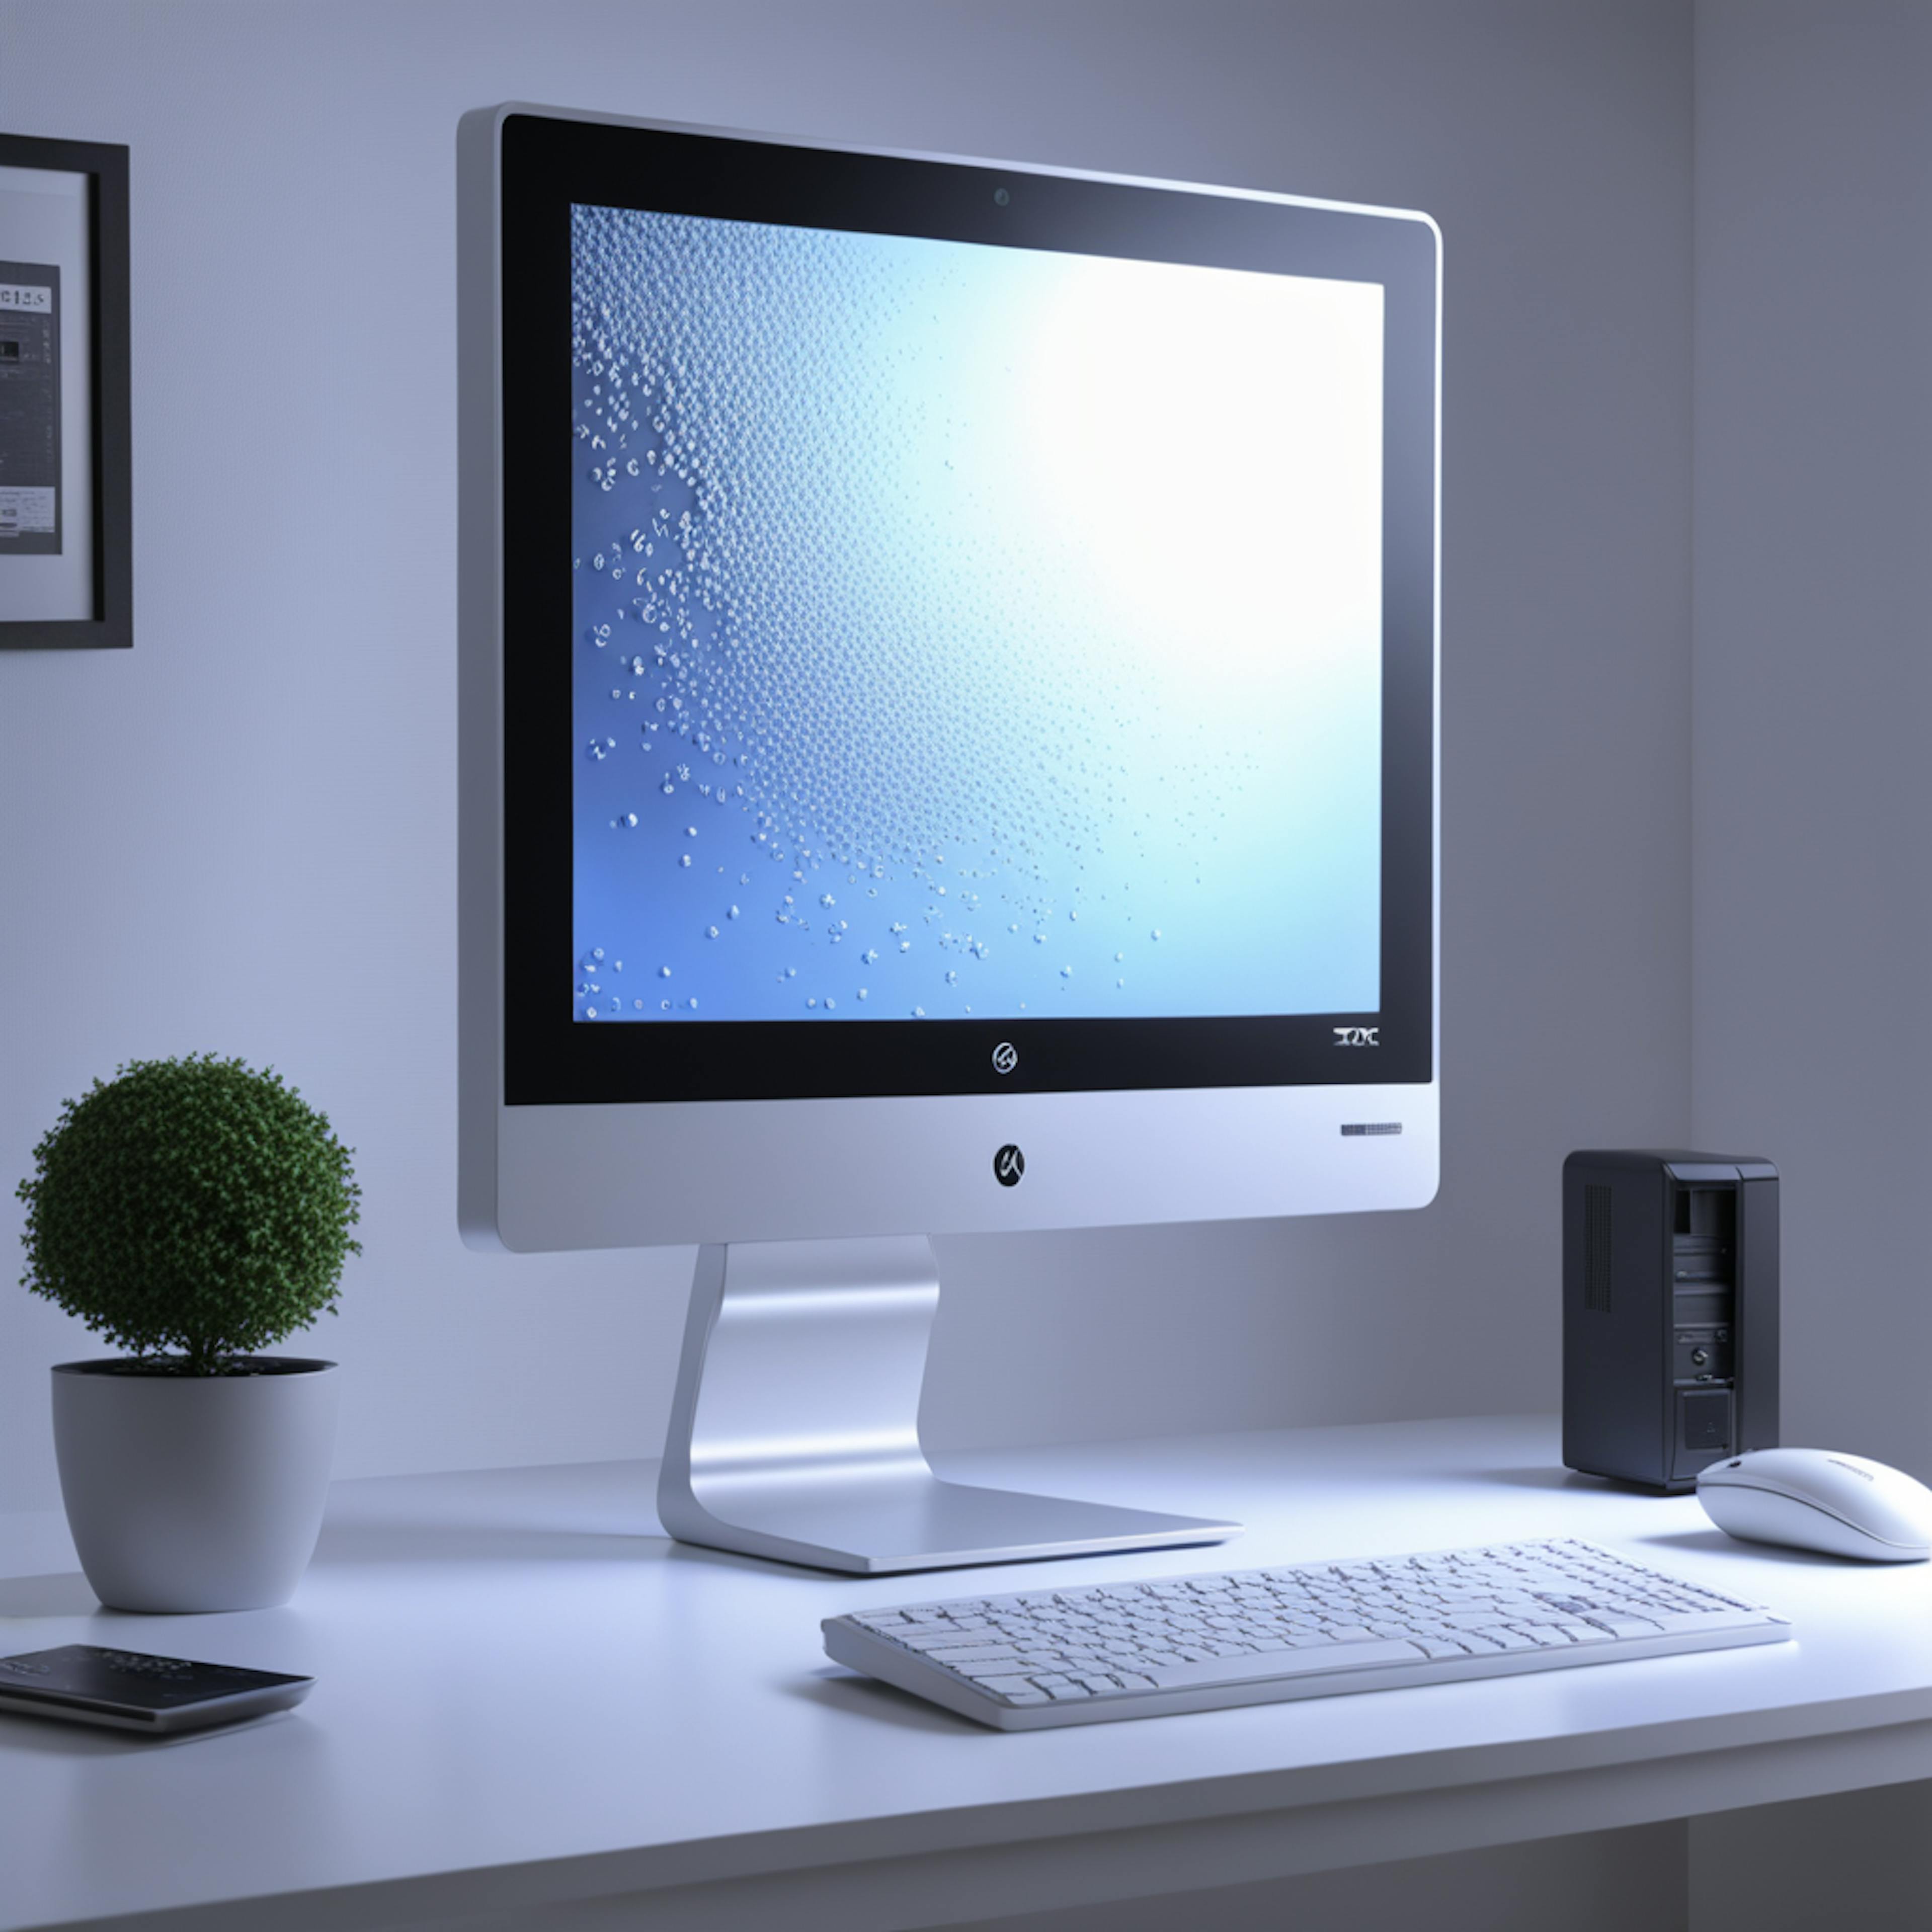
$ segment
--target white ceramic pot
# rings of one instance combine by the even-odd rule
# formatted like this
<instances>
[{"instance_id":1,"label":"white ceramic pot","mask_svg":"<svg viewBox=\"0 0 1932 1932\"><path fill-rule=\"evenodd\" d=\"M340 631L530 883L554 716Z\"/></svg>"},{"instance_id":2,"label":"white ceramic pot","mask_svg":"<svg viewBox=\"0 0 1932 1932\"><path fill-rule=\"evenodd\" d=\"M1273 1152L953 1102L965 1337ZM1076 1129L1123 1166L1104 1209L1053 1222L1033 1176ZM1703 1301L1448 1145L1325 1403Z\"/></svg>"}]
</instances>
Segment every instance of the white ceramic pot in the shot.
<instances>
[{"instance_id":1,"label":"white ceramic pot","mask_svg":"<svg viewBox=\"0 0 1932 1932\"><path fill-rule=\"evenodd\" d=\"M289 1599L307 1565L318 1537L334 1448L340 1377L334 1363L260 1357L257 1372L208 1377L129 1373L121 1360L59 1364L52 1370L53 1424L59 1474L69 1525L88 1582L106 1606L140 1612L235 1611L272 1606Z\"/></svg>"}]
</instances>

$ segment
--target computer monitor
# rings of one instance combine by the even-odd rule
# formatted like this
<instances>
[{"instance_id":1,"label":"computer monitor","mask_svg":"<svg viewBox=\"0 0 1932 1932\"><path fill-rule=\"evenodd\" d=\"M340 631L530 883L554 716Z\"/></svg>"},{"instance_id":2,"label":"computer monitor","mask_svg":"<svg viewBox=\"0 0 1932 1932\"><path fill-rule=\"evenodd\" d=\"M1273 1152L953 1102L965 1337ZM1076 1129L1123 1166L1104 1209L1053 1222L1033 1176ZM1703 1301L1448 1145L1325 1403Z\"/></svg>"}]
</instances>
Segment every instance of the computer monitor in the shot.
<instances>
[{"instance_id":1,"label":"computer monitor","mask_svg":"<svg viewBox=\"0 0 1932 1932\"><path fill-rule=\"evenodd\" d=\"M1437 1187L1437 626L1438 233L1422 214L1056 170L868 151L508 105L466 116L459 138L462 703L461 1224L472 1241L517 1250L700 1244L659 1507L683 1538L860 1571L1218 1538L1236 1526L940 1484L919 1448L917 1399L938 1285L928 1234L1418 1207Z\"/></svg>"}]
</instances>

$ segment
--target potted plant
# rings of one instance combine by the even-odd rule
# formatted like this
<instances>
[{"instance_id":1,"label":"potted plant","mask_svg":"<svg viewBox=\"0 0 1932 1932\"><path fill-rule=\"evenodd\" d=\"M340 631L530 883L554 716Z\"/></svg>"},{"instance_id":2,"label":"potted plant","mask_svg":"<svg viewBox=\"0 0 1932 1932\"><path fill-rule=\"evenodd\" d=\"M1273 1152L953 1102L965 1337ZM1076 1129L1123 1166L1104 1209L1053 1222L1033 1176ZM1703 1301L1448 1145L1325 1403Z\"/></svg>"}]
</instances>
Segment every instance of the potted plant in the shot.
<instances>
[{"instance_id":1,"label":"potted plant","mask_svg":"<svg viewBox=\"0 0 1932 1932\"><path fill-rule=\"evenodd\" d=\"M320 1115L275 1072L205 1054L128 1064L63 1112L34 1151L34 1172L16 1190L26 1204L25 1285L129 1353L122 1358L64 1364L52 1370L56 1446L67 1515L87 1580L105 1604L134 1611L234 1610L282 1603L291 1594L314 1548L328 1478L338 1401L335 1364L260 1354L333 1307L360 1198L349 1155Z\"/></svg>"}]
</instances>

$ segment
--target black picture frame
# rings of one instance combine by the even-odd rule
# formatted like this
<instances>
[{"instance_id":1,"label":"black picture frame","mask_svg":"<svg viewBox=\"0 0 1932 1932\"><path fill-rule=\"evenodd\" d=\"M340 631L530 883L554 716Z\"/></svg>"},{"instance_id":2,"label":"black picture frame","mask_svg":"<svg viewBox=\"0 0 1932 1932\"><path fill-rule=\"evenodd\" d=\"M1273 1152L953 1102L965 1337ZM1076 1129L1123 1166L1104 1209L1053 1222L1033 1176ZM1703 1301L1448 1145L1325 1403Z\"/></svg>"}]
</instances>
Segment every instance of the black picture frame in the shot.
<instances>
[{"instance_id":1,"label":"black picture frame","mask_svg":"<svg viewBox=\"0 0 1932 1932\"><path fill-rule=\"evenodd\" d=\"M8 616L4 551L0 551L0 649L127 648L132 645L130 416L129 292L129 150L124 146L0 134L0 168L86 177L87 208L85 255L88 273L86 318L89 407L86 446L91 457L89 500L80 509L91 529L91 612L65 617ZM10 244L0 230L0 258L8 257Z\"/></svg>"}]
</instances>

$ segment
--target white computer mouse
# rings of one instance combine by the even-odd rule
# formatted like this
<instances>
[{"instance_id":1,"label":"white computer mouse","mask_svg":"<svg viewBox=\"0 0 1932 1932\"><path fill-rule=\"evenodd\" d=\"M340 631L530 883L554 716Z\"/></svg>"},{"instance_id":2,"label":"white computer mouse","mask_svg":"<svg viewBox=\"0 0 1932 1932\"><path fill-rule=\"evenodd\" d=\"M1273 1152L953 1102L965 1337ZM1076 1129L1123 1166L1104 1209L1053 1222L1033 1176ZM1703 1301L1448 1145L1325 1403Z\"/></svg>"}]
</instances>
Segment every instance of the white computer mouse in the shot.
<instances>
[{"instance_id":1,"label":"white computer mouse","mask_svg":"<svg viewBox=\"0 0 1932 1932\"><path fill-rule=\"evenodd\" d=\"M1713 1522L1733 1537L1872 1561L1912 1562L1932 1558L1932 1490L1899 1471L1857 1456L1821 1450L1780 1448L1750 1452L1708 1466L1697 1478L1697 1496Z\"/></svg>"}]
</instances>

